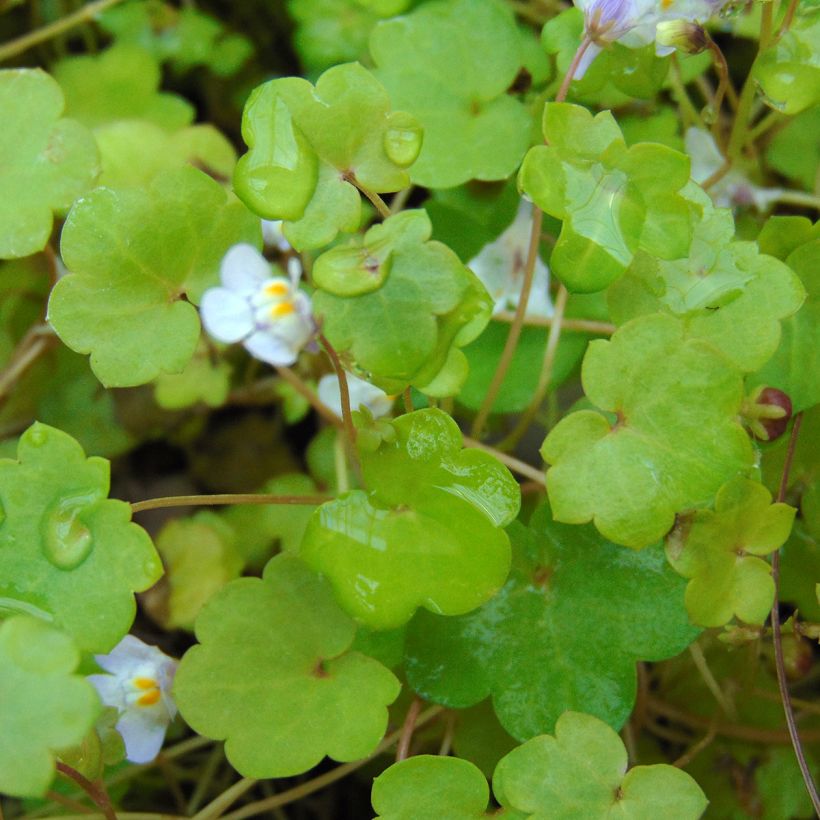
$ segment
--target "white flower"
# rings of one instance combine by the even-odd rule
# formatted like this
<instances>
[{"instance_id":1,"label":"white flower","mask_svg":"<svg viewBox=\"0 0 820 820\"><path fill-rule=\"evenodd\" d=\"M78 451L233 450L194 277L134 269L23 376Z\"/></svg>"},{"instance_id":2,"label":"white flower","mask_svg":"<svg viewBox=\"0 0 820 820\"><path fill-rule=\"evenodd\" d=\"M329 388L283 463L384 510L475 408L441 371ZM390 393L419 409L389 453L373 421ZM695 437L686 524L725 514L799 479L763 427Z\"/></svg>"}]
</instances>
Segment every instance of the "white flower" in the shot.
<instances>
[{"instance_id":1,"label":"white flower","mask_svg":"<svg viewBox=\"0 0 820 820\"><path fill-rule=\"evenodd\" d=\"M261 222L263 242L268 247L275 248L283 253L290 251L292 247L285 237L282 228L283 223L282 220L268 220L262 219Z\"/></svg>"},{"instance_id":2,"label":"white flower","mask_svg":"<svg viewBox=\"0 0 820 820\"><path fill-rule=\"evenodd\" d=\"M782 189L772 188L763 188L755 185L738 169L733 168L709 188L708 192L717 207L747 206L752 205L761 212L768 210L782 193ZM724 166L725 162L711 134L701 129L690 127L685 133L685 148L691 159L691 176L697 183L703 183Z\"/></svg>"},{"instance_id":3,"label":"white flower","mask_svg":"<svg viewBox=\"0 0 820 820\"><path fill-rule=\"evenodd\" d=\"M514 221L496 240L484 246L477 256L468 263L469 267L483 283L494 301L494 314L517 307L523 282L532 225L532 203L522 200ZM551 317L554 310L549 294L549 269L537 255L526 315L532 317Z\"/></svg>"},{"instance_id":4,"label":"white flower","mask_svg":"<svg viewBox=\"0 0 820 820\"><path fill-rule=\"evenodd\" d=\"M684 20L694 22L704 22L724 6L728 0L573 0L574 4L584 13L584 29L591 42L584 54L575 72L574 79L581 79L589 66L603 48L616 41L630 48L639 48L656 41L657 26L661 21ZM659 56L670 54L675 48L655 42L656 52Z\"/></svg>"},{"instance_id":5,"label":"white flower","mask_svg":"<svg viewBox=\"0 0 820 820\"><path fill-rule=\"evenodd\" d=\"M346 377L350 399L351 410L355 410L363 405L370 411L375 419L387 415L392 408L395 396L389 396L379 388L352 374L347 373ZM338 416L342 418L341 395L338 377L334 374L327 374L321 378L318 384L318 395L321 401Z\"/></svg>"},{"instance_id":6,"label":"white flower","mask_svg":"<svg viewBox=\"0 0 820 820\"><path fill-rule=\"evenodd\" d=\"M208 333L220 342L231 343L241 341L250 354L256 358L274 365L289 365L295 362L301 349L311 341L315 331L310 298L297 287L301 270L297 259L290 259L288 265L289 278L271 275L270 265L252 245L238 243L229 250L222 261L220 273L223 286L209 289L204 293L200 306L203 324Z\"/></svg>"},{"instance_id":7,"label":"white flower","mask_svg":"<svg viewBox=\"0 0 820 820\"><path fill-rule=\"evenodd\" d=\"M162 745L167 727L176 714L177 708L169 693L178 662L152 646L147 645L133 635L126 635L108 655L95 655L95 661L109 674L89 675L88 679L96 689L104 705L115 707L120 713L115 727L124 740L127 760L137 763L145 763L155 759Z\"/></svg>"}]
</instances>

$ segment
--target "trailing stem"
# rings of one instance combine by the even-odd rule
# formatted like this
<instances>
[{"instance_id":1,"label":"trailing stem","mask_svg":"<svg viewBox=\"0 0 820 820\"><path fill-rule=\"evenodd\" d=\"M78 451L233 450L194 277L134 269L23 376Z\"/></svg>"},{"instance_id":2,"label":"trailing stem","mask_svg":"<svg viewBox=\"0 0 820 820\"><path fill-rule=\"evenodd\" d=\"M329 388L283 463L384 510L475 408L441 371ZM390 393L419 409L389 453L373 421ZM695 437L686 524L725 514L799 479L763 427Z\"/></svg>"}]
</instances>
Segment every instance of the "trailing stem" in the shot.
<instances>
[{"instance_id":1,"label":"trailing stem","mask_svg":"<svg viewBox=\"0 0 820 820\"><path fill-rule=\"evenodd\" d=\"M333 347L324 335L320 333L318 338L329 357L339 382L342 416L345 432L352 448L354 448L357 436L355 427L353 423L350 402L350 396L346 372L342 366L339 356Z\"/></svg>"},{"instance_id":2,"label":"trailing stem","mask_svg":"<svg viewBox=\"0 0 820 820\"><path fill-rule=\"evenodd\" d=\"M292 505L304 505L317 506L331 500L333 497L320 495L310 496L259 494L206 494L204 495L186 495L154 498L131 503L132 514L149 510L186 506L207 506L253 504Z\"/></svg>"},{"instance_id":3,"label":"trailing stem","mask_svg":"<svg viewBox=\"0 0 820 820\"><path fill-rule=\"evenodd\" d=\"M77 770L61 761L57 761L56 766L57 771L64 776L78 784L88 795L93 802L97 805L107 820L117 820L117 816L114 810L107 792L102 784L98 782L93 782L87 778Z\"/></svg>"},{"instance_id":4,"label":"trailing stem","mask_svg":"<svg viewBox=\"0 0 820 820\"><path fill-rule=\"evenodd\" d=\"M820 817L820 798L806 759L796 723L786 676L783 652L781 626L779 611L779 549L772 554L772 574L775 591L771 614L772 632L777 680L789 735L805 785L816 813ZM778 502L784 502L788 485L789 475L796 447L797 439L802 421L802 413L798 413L795 417L790 437L777 497Z\"/></svg>"}]
</instances>

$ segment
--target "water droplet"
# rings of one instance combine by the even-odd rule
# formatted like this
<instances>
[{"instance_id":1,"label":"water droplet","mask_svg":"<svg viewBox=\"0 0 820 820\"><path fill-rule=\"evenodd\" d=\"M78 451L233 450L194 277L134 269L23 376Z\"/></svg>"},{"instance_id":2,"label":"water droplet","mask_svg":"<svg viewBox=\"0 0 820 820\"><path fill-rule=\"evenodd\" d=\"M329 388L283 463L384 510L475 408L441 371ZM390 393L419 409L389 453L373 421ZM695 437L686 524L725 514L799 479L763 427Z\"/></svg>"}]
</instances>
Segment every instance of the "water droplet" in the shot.
<instances>
[{"instance_id":1,"label":"water droplet","mask_svg":"<svg viewBox=\"0 0 820 820\"><path fill-rule=\"evenodd\" d=\"M30 444L35 447L41 447L47 442L48 438L47 428L44 425L37 423L28 430L26 437Z\"/></svg>"},{"instance_id":2,"label":"water droplet","mask_svg":"<svg viewBox=\"0 0 820 820\"><path fill-rule=\"evenodd\" d=\"M706 125L710 125L714 123L716 119L717 113L714 107L710 105L708 105L703 108L701 113L703 121Z\"/></svg>"},{"instance_id":3,"label":"water droplet","mask_svg":"<svg viewBox=\"0 0 820 820\"><path fill-rule=\"evenodd\" d=\"M46 519L44 537L45 541L44 552L47 558L53 565L62 570L73 570L85 560L92 550L92 537L88 528L78 517L82 509L87 506L90 499L86 496L65 499L56 506Z\"/></svg>"},{"instance_id":4,"label":"water droplet","mask_svg":"<svg viewBox=\"0 0 820 820\"><path fill-rule=\"evenodd\" d=\"M384 150L390 160L401 167L407 167L415 161L421 149L423 133L421 127L415 119L409 115L397 112L390 117L390 124L385 133L383 141Z\"/></svg>"}]
</instances>

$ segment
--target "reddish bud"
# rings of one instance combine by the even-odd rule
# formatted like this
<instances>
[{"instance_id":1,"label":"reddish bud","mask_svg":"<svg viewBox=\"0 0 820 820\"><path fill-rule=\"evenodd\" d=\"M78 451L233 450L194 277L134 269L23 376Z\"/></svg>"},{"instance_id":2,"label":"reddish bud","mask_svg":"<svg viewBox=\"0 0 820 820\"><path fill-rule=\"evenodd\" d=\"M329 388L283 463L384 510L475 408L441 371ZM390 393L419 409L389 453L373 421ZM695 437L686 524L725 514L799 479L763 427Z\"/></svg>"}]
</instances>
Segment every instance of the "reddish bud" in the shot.
<instances>
[{"instance_id":1,"label":"reddish bud","mask_svg":"<svg viewBox=\"0 0 820 820\"><path fill-rule=\"evenodd\" d=\"M779 389L771 387L759 387L744 401L743 414L746 423L754 437L762 441L771 441L780 437L786 429L791 418L792 412L792 404L788 395Z\"/></svg>"}]
</instances>

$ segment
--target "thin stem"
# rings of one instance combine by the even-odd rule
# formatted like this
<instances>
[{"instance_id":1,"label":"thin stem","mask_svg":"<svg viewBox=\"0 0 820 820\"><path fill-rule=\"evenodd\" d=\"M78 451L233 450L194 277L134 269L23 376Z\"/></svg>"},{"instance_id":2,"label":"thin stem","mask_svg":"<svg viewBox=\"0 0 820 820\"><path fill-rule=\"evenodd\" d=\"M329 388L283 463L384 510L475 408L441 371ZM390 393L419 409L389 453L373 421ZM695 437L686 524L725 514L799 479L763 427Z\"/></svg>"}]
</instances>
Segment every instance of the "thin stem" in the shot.
<instances>
[{"instance_id":1,"label":"thin stem","mask_svg":"<svg viewBox=\"0 0 820 820\"><path fill-rule=\"evenodd\" d=\"M52 23L20 37L0 47L0 62L5 61L31 48L92 19L103 11L122 1L120 0L97 0L84 6L73 13Z\"/></svg>"},{"instance_id":2,"label":"thin stem","mask_svg":"<svg viewBox=\"0 0 820 820\"><path fill-rule=\"evenodd\" d=\"M581 319L568 319L562 317L561 325L563 332L571 331L605 335L612 335L618 328L612 323ZM555 321L555 317L528 316L524 321L525 326L550 328ZM515 315L507 311L502 311L492 316L493 320L510 323L514 321Z\"/></svg>"},{"instance_id":3,"label":"thin stem","mask_svg":"<svg viewBox=\"0 0 820 820\"><path fill-rule=\"evenodd\" d=\"M185 495L155 498L131 503L132 514L149 510L185 506L207 506L253 504L306 505L317 506L333 499L331 496L316 495L312 496L264 494L206 494L202 495Z\"/></svg>"},{"instance_id":4,"label":"thin stem","mask_svg":"<svg viewBox=\"0 0 820 820\"><path fill-rule=\"evenodd\" d=\"M24 373L48 347L54 338L53 333L48 325L36 325L28 330L18 344L7 367L0 375L0 400L4 399L7 394L17 381Z\"/></svg>"},{"instance_id":5,"label":"thin stem","mask_svg":"<svg viewBox=\"0 0 820 820\"><path fill-rule=\"evenodd\" d=\"M734 90L731 86L729 68L725 56L720 48L709 35L705 33L708 47L711 52L719 82L712 105L714 117L712 125L712 134L718 144L720 143L721 129L720 113L724 97L728 92L736 96Z\"/></svg>"},{"instance_id":6,"label":"thin stem","mask_svg":"<svg viewBox=\"0 0 820 820\"><path fill-rule=\"evenodd\" d=\"M778 685L789 735L806 788L816 813L820 817L820 798L806 759L796 723L787 680L783 654L781 626L779 611L779 581L780 559L779 549L772 554L772 574L775 592L771 614L771 618L775 663ZM797 440L802 421L802 412L795 415L777 496L777 502L783 502L786 496L790 472L796 448Z\"/></svg>"},{"instance_id":7,"label":"thin stem","mask_svg":"<svg viewBox=\"0 0 820 820\"><path fill-rule=\"evenodd\" d=\"M779 123L788 121L786 117L779 111L775 110L771 110L753 127L749 131L746 140L746 144L755 142L760 136Z\"/></svg>"},{"instance_id":8,"label":"thin stem","mask_svg":"<svg viewBox=\"0 0 820 820\"><path fill-rule=\"evenodd\" d=\"M766 744L788 745L791 741L789 733L783 730L759 728L759 727L715 721L713 719L692 714L650 696L647 700L647 707L650 712L676 721L690 728L708 730L714 721L716 734L729 738ZM804 739L807 743L820 741L820 730L809 730L804 733Z\"/></svg>"},{"instance_id":9,"label":"thin stem","mask_svg":"<svg viewBox=\"0 0 820 820\"><path fill-rule=\"evenodd\" d=\"M390 213L395 214L402 210L406 204L410 196L414 189L414 185L411 185L399 191L392 197L389 206Z\"/></svg>"},{"instance_id":10,"label":"thin stem","mask_svg":"<svg viewBox=\"0 0 820 820\"><path fill-rule=\"evenodd\" d=\"M765 50L771 41L773 30L773 13L774 1L770 2L766 2L762 5L761 12L761 20L759 38L759 51Z\"/></svg>"},{"instance_id":11,"label":"thin stem","mask_svg":"<svg viewBox=\"0 0 820 820\"><path fill-rule=\"evenodd\" d=\"M192 820L213 820L222 816L225 810L244 794L259 782L252 778L243 778L234 784L193 816Z\"/></svg>"},{"instance_id":12,"label":"thin stem","mask_svg":"<svg viewBox=\"0 0 820 820\"><path fill-rule=\"evenodd\" d=\"M516 349L522 330L533 279L543 218L543 213L540 208L534 206L527 258L522 286L513 320L500 358L487 391L472 426L471 433L472 437L478 439L480 437L495 400L500 390Z\"/></svg>"},{"instance_id":13,"label":"thin stem","mask_svg":"<svg viewBox=\"0 0 820 820\"><path fill-rule=\"evenodd\" d=\"M705 125L699 112L692 102L683 82L679 64L676 53L671 54L671 63L670 82L673 94L679 106L682 120L687 127L693 124L704 130Z\"/></svg>"},{"instance_id":14,"label":"thin stem","mask_svg":"<svg viewBox=\"0 0 820 820\"><path fill-rule=\"evenodd\" d=\"M212 781L217 769L224 759L224 751L221 745L216 745L211 751L203 766L201 773L186 806L185 813L190 816L194 814L205 797L208 789L212 785Z\"/></svg>"},{"instance_id":15,"label":"thin stem","mask_svg":"<svg viewBox=\"0 0 820 820\"><path fill-rule=\"evenodd\" d=\"M783 190L778 195L776 201L797 206L820 210L820 197L806 192L790 190Z\"/></svg>"},{"instance_id":16,"label":"thin stem","mask_svg":"<svg viewBox=\"0 0 820 820\"><path fill-rule=\"evenodd\" d=\"M359 769L397 743L404 730L400 729L385 738L376 748L372 754L361 760L345 764L277 795L252 803L224 816L222 820L240 820L272 810L300 799L317 791ZM444 709L440 706L434 706L423 713L415 723L418 728L428 723L438 716Z\"/></svg>"},{"instance_id":17,"label":"thin stem","mask_svg":"<svg viewBox=\"0 0 820 820\"><path fill-rule=\"evenodd\" d=\"M339 382L342 416L345 431L349 442L352 448L354 448L357 436L356 429L353 423L351 411L349 389L347 381L347 376L337 353L324 334L319 334L319 340L329 357Z\"/></svg>"},{"instance_id":18,"label":"thin stem","mask_svg":"<svg viewBox=\"0 0 820 820\"><path fill-rule=\"evenodd\" d=\"M413 405L412 398L411 388L409 386L402 392L402 397L404 408L406 413L411 413L414 409Z\"/></svg>"},{"instance_id":19,"label":"thin stem","mask_svg":"<svg viewBox=\"0 0 820 820\"><path fill-rule=\"evenodd\" d=\"M548 336L538 380L533 396L527 407L521 415L514 428L497 446L499 450L506 450L514 448L530 427L541 405L549 387L553 372L557 349L561 334L563 317L568 297L568 290L562 284L557 295L553 320Z\"/></svg>"},{"instance_id":20,"label":"thin stem","mask_svg":"<svg viewBox=\"0 0 820 820\"><path fill-rule=\"evenodd\" d=\"M408 757L413 735L418 717L422 708L423 702L420 698L415 696L408 710L397 746L396 761L404 760Z\"/></svg>"},{"instance_id":21,"label":"thin stem","mask_svg":"<svg viewBox=\"0 0 820 820\"><path fill-rule=\"evenodd\" d=\"M779 40L786 31L788 31L792 23L797 8L799 4L799 0L790 0L789 4L780 27L777 33L776 38Z\"/></svg>"},{"instance_id":22,"label":"thin stem","mask_svg":"<svg viewBox=\"0 0 820 820\"><path fill-rule=\"evenodd\" d=\"M463 440L465 446L482 450L491 454L510 469L540 485L545 486L545 477L544 472L514 457L502 452L475 439L464 435Z\"/></svg>"},{"instance_id":23,"label":"thin stem","mask_svg":"<svg viewBox=\"0 0 820 820\"><path fill-rule=\"evenodd\" d=\"M737 721L737 713L734 707L720 687L709 667L701 647L696 643L689 645L689 650L696 668L707 687L726 716L733 721Z\"/></svg>"},{"instance_id":24,"label":"thin stem","mask_svg":"<svg viewBox=\"0 0 820 820\"><path fill-rule=\"evenodd\" d=\"M561 102L565 100L569 90L572 81L583 57L587 50L593 44L591 39L587 34L581 42L573 57L566 74L556 95L555 102Z\"/></svg>"},{"instance_id":25,"label":"thin stem","mask_svg":"<svg viewBox=\"0 0 820 820\"><path fill-rule=\"evenodd\" d=\"M684 768L691 763L694 758L710 745L714 740L716 736L716 732L713 724L704 737L696 743L689 747L685 753L681 755L678 759L674 761L672 765L678 768Z\"/></svg>"},{"instance_id":26,"label":"thin stem","mask_svg":"<svg viewBox=\"0 0 820 820\"><path fill-rule=\"evenodd\" d=\"M61 761L57 761L56 768L59 773L78 784L87 794L90 798L99 808L107 820L117 820L117 816L114 810L107 792L103 784L96 782L92 782L77 770Z\"/></svg>"},{"instance_id":27,"label":"thin stem","mask_svg":"<svg viewBox=\"0 0 820 820\"><path fill-rule=\"evenodd\" d=\"M719 168L705 180L701 185L702 188L707 191L716 184L728 174L732 167L732 162L728 158L720 168Z\"/></svg>"},{"instance_id":28,"label":"thin stem","mask_svg":"<svg viewBox=\"0 0 820 820\"><path fill-rule=\"evenodd\" d=\"M373 205L384 220L391 215L391 210L381 197L375 192L371 191L367 188L357 179L353 173L345 173L344 179L354 185Z\"/></svg>"},{"instance_id":29,"label":"thin stem","mask_svg":"<svg viewBox=\"0 0 820 820\"><path fill-rule=\"evenodd\" d=\"M296 390L296 391L306 399L322 418L337 427L341 427L343 423L341 419L328 407L319 399L318 394L307 385L294 371L287 367L277 365L276 370L279 376Z\"/></svg>"}]
</instances>

